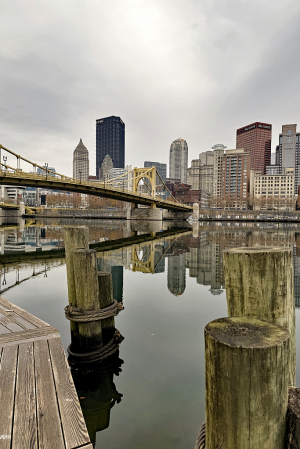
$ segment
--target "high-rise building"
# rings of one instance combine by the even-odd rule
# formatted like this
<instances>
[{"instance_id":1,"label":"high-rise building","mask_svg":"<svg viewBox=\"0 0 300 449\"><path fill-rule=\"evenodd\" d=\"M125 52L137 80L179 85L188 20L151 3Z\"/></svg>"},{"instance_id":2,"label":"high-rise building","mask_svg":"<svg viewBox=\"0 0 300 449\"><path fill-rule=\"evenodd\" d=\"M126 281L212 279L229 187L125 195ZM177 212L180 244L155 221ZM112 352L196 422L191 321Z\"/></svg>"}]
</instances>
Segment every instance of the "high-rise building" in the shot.
<instances>
[{"instance_id":1,"label":"high-rise building","mask_svg":"<svg viewBox=\"0 0 300 449\"><path fill-rule=\"evenodd\" d=\"M99 170L103 161L105 156L108 155L112 158L114 168L124 168L125 164L125 125L120 117L112 116L96 120L96 175L99 179Z\"/></svg>"},{"instance_id":2,"label":"high-rise building","mask_svg":"<svg viewBox=\"0 0 300 449\"><path fill-rule=\"evenodd\" d=\"M75 149L73 155L73 178L77 179L86 180L88 179L89 173L89 158L88 151L84 144L83 143L81 138L79 143Z\"/></svg>"},{"instance_id":3,"label":"high-rise building","mask_svg":"<svg viewBox=\"0 0 300 449\"><path fill-rule=\"evenodd\" d=\"M279 145L276 149L277 162L280 167L280 173L285 174L287 168L294 168L295 172L294 194L297 195L298 191L298 187L300 184L300 133L297 133L297 124L291 124L289 125L282 125L282 133L279 134Z\"/></svg>"},{"instance_id":4,"label":"high-rise building","mask_svg":"<svg viewBox=\"0 0 300 449\"><path fill-rule=\"evenodd\" d=\"M272 126L273 125L259 122L256 122L244 127L237 130L236 143L236 148L239 149L243 148L246 152L250 154L251 162L251 170L259 171L265 173L267 165L270 165L271 161L271 146Z\"/></svg>"},{"instance_id":5,"label":"high-rise building","mask_svg":"<svg viewBox=\"0 0 300 449\"><path fill-rule=\"evenodd\" d=\"M249 195L250 175L250 166L251 162L249 153L245 153L243 149L236 149L234 150L226 150L224 155L222 158L222 192L221 194L222 198L226 203L226 208L247 209Z\"/></svg>"},{"instance_id":6,"label":"high-rise building","mask_svg":"<svg viewBox=\"0 0 300 449\"><path fill-rule=\"evenodd\" d=\"M45 165L43 167L44 169L37 167L37 174L46 175L47 172L47 176L52 177L50 176L55 177L55 173L56 171L54 167L50 167ZM50 170L50 174L49 172Z\"/></svg>"},{"instance_id":7,"label":"high-rise building","mask_svg":"<svg viewBox=\"0 0 300 449\"><path fill-rule=\"evenodd\" d=\"M99 178L101 181L108 180L110 172L110 171L113 167L113 163L111 157L108 155L106 155L101 165L100 171L99 174Z\"/></svg>"},{"instance_id":8,"label":"high-rise building","mask_svg":"<svg viewBox=\"0 0 300 449\"><path fill-rule=\"evenodd\" d=\"M133 189L133 173L132 166L127 166L123 169L119 168L111 168L109 172L109 183L115 187L122 188L132 191Z\"/></svg>"},{"instance_id":9,"label":"high-rise building","mask_svg":"<svg viewBox=\"0 0 300 449\"><path fill-rule=\"evenodd\" d=\"M211 150L199 154L199 190L203 191L207 193L212 194L213 192L213 151L209 151Z\"/></svg>"},{"instance_id":10,"label":"high-rise building","mask_svg":"<svg viewBox=\"0 0 300 449\"><path fill-rule=\"evenodd\" d=\"M221 184L222 162L222 158L224 154L225 149L228 148L224 145L222 144L217 144L212 147L213 151L213 195L216 197L221 197L222 183Z\"/></svg>"},{"instance_id":11,"label":"high-rise building","mask_svg":"<svg viewBox=\"0 0 300 449\"><path fill-rule=\"evenodd\" d=\"M250 194L254 210L260 210L261 208L283 210L290 210L292 206L294 206L295 201L293 200L294 196L294 168L285 168L285 172L280 174L278 173L263 174L255 171L251 171L250 178ZM272 170L268 169L269 173Z\"/></svg>"},{"instance_id":12,"label":"high-rise building","mask_svg":"<svg viewBox=\"0 0 300 449\"><path fill-rule=\"evenodd\" d=\"M208 194L220 197L221 195L221 181L222 161L222 157L226 148L223 144L217 144L212 147L213 152L210 150L199 154L199 159L192 160L191 165L190 171L192 190L200 190Z\"/></svg>"},{"instance_id":13,"label":"high-rise building","mask_svg":"<svg viewBox=\"0 0 300 449\"><path fill-rule=\"evenodd\" d=\"M282 132L279 136L279 163L282 171L287 168L295 168L296 156L296 130L297 124L293 124L291 125L282 125Z\"/></svg>"},{"instance_id":14,"label":"high-rise building","mask_svg":"<svg viewBox=\"0 0 300 449\"><path fill-rule=\"evenodd\" d=\"M146 168L150 168L154 166L156 167L157 171L165 184L167 176L167 164L156 162L149 161L145 161L144 163L144 167ZM158 176L156 178L156 183L157 185L161 184L161 182Z\"/></svg>"},{"instance_id":15,"label":"high-rise building","mask_svg":"<svg viewBox=\"0 0 300 449\"><path fill-rule=\"evenodd\" d=\"M180 182L186 184L187 180L187 175L188 153L188 147L187 142L183 139L179 138L172 142L170 147L169 168L169 178L180 179Z\"/></svg>"}]
</instances>

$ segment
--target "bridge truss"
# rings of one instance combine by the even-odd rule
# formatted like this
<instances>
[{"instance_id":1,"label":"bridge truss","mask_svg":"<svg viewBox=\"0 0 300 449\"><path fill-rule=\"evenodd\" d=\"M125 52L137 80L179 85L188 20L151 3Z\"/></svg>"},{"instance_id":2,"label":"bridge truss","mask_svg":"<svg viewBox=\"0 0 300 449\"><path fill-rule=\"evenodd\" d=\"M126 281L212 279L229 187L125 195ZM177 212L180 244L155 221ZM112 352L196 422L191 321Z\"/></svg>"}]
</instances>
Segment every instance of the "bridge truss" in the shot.
<instances>
[{"instance_id":1,"label":"bridge truss","mask_svg":"<svg viewBox=\"0 0 300 449\"><path fill-rule=\"evenodd\" d=\"M134 168L129 172L121 175L116 178L107 180L100 182L81 180L75 179L52 171L46 167L41 166L8 149L0 144L0 184L10 185L22 187L39 187L47 189L74 192L119 200L146 206L157 207L174 211L192 211L192 207L179 203L173 196L161 178L155 167L149 168ZM171 196L167 199L162 199L156 192L156 180L158 176L164 188ZM20 167L25 163L32 166L32 172L27 172ZM8 156L16 160L16 167L7 164ZM141 184L145 186L143 193L139 187ZM42 173L37 173L38 168L42 170Z\"/></svg>"}]
</instances>

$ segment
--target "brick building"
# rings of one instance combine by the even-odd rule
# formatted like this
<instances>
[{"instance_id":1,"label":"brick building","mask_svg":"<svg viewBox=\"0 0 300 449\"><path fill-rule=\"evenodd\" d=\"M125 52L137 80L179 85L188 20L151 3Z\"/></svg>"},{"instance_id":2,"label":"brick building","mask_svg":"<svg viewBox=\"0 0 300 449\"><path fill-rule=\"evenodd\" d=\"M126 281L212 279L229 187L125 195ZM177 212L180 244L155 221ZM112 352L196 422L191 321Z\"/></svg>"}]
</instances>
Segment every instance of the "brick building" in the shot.
<instances>
[{"instance_id":1,"label":"brick building","mask_svg":"<svg viewBox=\"0 0 300 449\"><path fill-rule=\"evenodd\" d=\"M272 126L273 125L259 122L256 122L244 127L237 130L236 141L236 148L243 148L246 152L250 154L251 162L251 170L259 171L263 173L267 172L265 167L271 164L271 146Z\"/></svg>"},{"instance_id":2,"label":"brick building","mask_svg":"<svg viewBox=\"0 0 300 449\"><path fill-rule=\"evenodd\" d=\"M207 193L200 190L192 190L190 185L179 183L181 182L177 182L172 185L172 193L175 198L181 203L187 204L188 205L193 206L194 203L198 203L200 208L201 207L207 207Z\"/></svg>"}]
</instances>

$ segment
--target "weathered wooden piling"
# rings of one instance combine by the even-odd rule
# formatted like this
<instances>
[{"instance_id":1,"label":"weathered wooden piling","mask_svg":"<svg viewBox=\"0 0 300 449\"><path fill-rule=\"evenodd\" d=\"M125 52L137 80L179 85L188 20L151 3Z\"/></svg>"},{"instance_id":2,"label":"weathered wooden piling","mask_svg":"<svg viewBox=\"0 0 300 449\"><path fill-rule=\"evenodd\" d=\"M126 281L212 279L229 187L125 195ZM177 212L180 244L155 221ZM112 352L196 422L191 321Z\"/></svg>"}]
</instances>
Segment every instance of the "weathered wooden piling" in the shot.
<instances>
[{"instance_id":1,"label":"weathered wooden piling","mask_svg":"<svg viewBox=\"0 0 300 449\"><path fill-rule=\"evenodd\" d=\"M112 277L111 273L105 272L98 272L98 282L99 296L100 308L103 309L111 306L114 302L113 294ZM105 344L113 337L115 330L115 323L114 316L101 320L103 338Z\"/></svg>"},{"instance_id":2,"label":"weathered wooden piling","mask_svg":"<svg viewBox=\"0 0 300 449\"><path fill-rule=\"evenodd\" d=\"M225 250L223 254L225 283L228 311L229 316L236 316L252 317L278 324L289 330L291 337L291 347L289 364L290 374L290 385L295 385L296 357L295 316L294 293L293 262L291 249L287 248L263 247L254 247L250 248L237 248Z\"/></svg>"},{"instance_id":3,"label":"weathered wooden piling","mask_svg":"<svg viewBox=\"0 0 300 449\"><path fill-rule=\"evenodd\" d=\"M69 303L75 304L76 300L75 284L75 280L76 274L74 273L73 260L73 251L79 249L89 249L89 232L88 227L84 226L79 226L75 227L64 227L64 235L65 253L67 273L68 293Z\"/></svg>"},{"instance_id":4,"label":"weathered wooden piling","mask_svg":"<svg viewBox=\"0 0 300 449\"><path fill-rule=\"evenodd\" d=\"M64 235L65 253L67 274L68 296L69 305L76 305L76 300L75 279L76 275L74 271L73 262L73 251L80 248L85 249L89 249L89 232L88 227L84 226L70 227L64 227ZM70 324L71 331L74 335L75 341L78 337L78 323L71 321Z\"/></svg>"},{"instance_id":5,"label":"weathered wooden piling","mask_svg":"<svg viewBox=\"0 0 300 449\"><path fill-rule=\"evenodd\" d=\"M81 312L100 311L97 264L96 251L94 250L76 249L78 250L73 251L73 266L75 277L76 304L73 305L83 311ZM78 335L72 337L72 352L76 344L76 352L80 352L83 353L95 351L103 346L102 337L102 332L101 319L88 322L78 322ZM78 341L75 343L74 338Z\"/></svg>"},{"instance_id":6,"label":"weathered wooden piling","mask_svg":"<svg viewBox=\"0 0 300 449\"><path fill-rule=\"evenodd\" d=\"M287 330L280 326L267 322L248 317L236 317L234 318L222 318L209 323L205 328L206 391L206 438L205 449L212 449L221 448L228 449L284 449L288 392L289 371L288 367L290 334Z\"/></svg>"},{"instance_id":7,"label":"weathered wooden piling","mask_svg":"<svg viewBox=\"0 0 300 449\"><path fill-rule=\"evenodd\" d=\"M287 422L286 437L286 449L299 449L300 445L300 388L290 387L289 390L289 395L287 415L286 422Z\"/></svg>"}]
</instances>

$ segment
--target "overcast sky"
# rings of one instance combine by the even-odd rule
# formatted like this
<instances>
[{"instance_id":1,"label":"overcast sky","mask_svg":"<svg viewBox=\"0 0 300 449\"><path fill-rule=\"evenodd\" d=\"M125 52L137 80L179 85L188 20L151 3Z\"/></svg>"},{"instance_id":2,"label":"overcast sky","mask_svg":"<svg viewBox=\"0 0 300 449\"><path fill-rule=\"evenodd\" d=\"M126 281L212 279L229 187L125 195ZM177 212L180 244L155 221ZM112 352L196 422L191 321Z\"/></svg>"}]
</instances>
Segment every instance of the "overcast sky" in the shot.
<instances>
[{"instance_id":1,"label":"overcast sky","mask_svg":"<svg viewBox=\"0 0 300 449\"><path fill-rule=\"evenodd\" d=\"M126 125L125 163L135 166L143 166L145 159L168 163L170 143L178 137L186 139L189 147L189 162L218 142L235 149L236 129L256 121L273 124L272 148L274 152L282 124L300 123L300 93L296 81L299 77L300 0L58 0L0 0L0 144L40 164L47 163L61 173L72 175L73 152L81 137L90 153L90 173L95 175L95 120L112 115L120 116Z\"/></svg>"}]
</instances>

